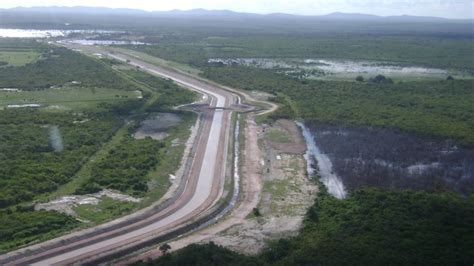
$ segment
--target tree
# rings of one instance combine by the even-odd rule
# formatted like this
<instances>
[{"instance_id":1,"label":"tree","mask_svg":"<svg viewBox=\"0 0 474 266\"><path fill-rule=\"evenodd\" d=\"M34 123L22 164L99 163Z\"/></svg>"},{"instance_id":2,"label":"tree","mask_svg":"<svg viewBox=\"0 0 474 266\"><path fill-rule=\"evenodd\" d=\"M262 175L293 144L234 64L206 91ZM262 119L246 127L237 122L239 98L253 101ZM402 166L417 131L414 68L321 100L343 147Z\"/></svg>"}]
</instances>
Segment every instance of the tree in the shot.
<instances>
[{"instance_id":1,"label":"tree","mask_svg":"<svg viewBox=\"0 0 474 266\"><path fill-rule=\"evenodd\" d=\"M370 79L371 82L378 83L383 83L385 84L389 83L393 83L393 80L389 78L387 78L383 75L379 75L375 76L376 77Z\"/></svg>"},{"instance_id":2,"label":"tree","mask_svg":"<svg viewBox=\"0 0 474 266\"><path fill-rule=\"evenodd\" d=\"M256 217L260 217L261 215L261 214L258 208L253 208L253 213Z\"/></svg>"},{"instance_id":3,"label":"tree","mask_svg":"<svg viewBox=\"0 0 474 266\"><path fill-rule=\"evenodd\" d=\"M161 245L159 249L160 249L160 250L163 254L167 254L167 253L171 248L171 246L169 244L165 243L162 245Z\"/></svg>"},{"instance_id":4,"label":"tree","mask_svg":"<svg viewBox=\"0 0 474 266\"><path fill-rule=\"evenodd\" d=\"M364 78L363 77L359 75L359 76L356 77L356 81L359 82L363 82L364 80Z\"/></svg>"},{"instance_id":5,"label":"tree","mask_svg":"<svg viewBox=\"0 0 474 266\"><path fill-rule=\"evenodd\" d=\"M451 81L455 79L450 75L449 75L446 80Z\"/></svg>"}]
</instances>

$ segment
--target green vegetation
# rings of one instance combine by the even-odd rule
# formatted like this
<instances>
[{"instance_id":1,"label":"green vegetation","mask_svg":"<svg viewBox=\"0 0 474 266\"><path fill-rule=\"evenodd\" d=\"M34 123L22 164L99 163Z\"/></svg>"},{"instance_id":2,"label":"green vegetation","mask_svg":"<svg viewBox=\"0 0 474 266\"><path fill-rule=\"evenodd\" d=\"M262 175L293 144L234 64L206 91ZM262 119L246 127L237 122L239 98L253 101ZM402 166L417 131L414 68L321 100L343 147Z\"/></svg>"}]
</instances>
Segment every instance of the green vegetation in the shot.
<instances>
[{"instance_id":1,"label":"green vegetation","mask_svg":"<svg viewBox=\"0 0 474 266\"><path fill-rule=\"evenodd\" d=\"M319 194L315 204L309 211L305 226L300 235L293 239L280 241L271 247L262 257L269 262L284 265L326 264L337 265L350 264L356 261L362 265L374 264L409 265L418 264L441 265L466 264L472 259L473 251L469 247L474 240L470 232L474 223L474 203L473 198L465 198L452 194L431 194L407 191L402 192L371 189L366 189L353 192L347 200L338 200L328 195L324 190Z\"/></svg>"},{"instance_id":2,"label":"green vegetation","mask_svg":"<svg viewBox=\"0 0 474 266\"><path fill-rule=\"evenodd\" d=\"M271 141L279 143L286 143L290 142L290 139L288 135L283 131L275 129L269 129L266 133L266 137Z\"/></svg>"},{"instance_id":3,"label":"green vegetation","mask_svg":"<svg viewBox=\"0 0 474 266\"><path fill-rule=\"evenodd\" d=\"M0 66L12 66L16 67L19 66L23 66L27 64L32 63L39 59L40 55L40 54L34 51L25 49L15 49L9 50L1 49L0 47L0 62L4 62L0 64Z\"/></svg>"},{"instance_id":4,"label":"green vegetation","mask_svg":"<svg viewBox=\"0 0 474 266\"><path fill-rule=\"evenodd\" d=\"M17 88L21 91L0 91L0 223L1 253L30 242L48 239L83 225L72 217L55 212L32 210L35 201L46 201L56 197L76 193L81 194L98 192L103 188L111 188L135 195L159 199L169 186L168 175L176 169L176 163L182 153L183 145L172 146L171 140L178 135L184 139L189 135L188 127L196 116L183 114L186 123L169 130L171 137L162 141L148 139L136 140L130 137L138 122L146 117L148 107L153 106L153 110L171 110L173 106L194 100L194 94L170 82L133 70L112 69L113 62L93 59L66 49L24 40L0 40L0 52L12 51L14 47L38 53L41 57L25 65L0 67L0 88ZM80 219L90 220L94 225L147 205L144 203L123 203L104 197L98 205L80 205L75 209ZM42 108L1 108L11 104L23 104L40 103Z\"/></svg>"},{"instance_id":5,"label":"green vegetation","mask_svg":"<svg viewBox=\"0 0 474 266\"><path fill-rule=\"evenodd\" d=\"M51 238L78 226L80 223L70 216L51 211L34 211L30 209L25 210L16 210L12 212L11 210L0 210L0 253L6 252L10 249L32 242L37 242Z\"/></svg>"},{"instance_id":6,"label":"green vegetation","mask_svg":"<svg viewBox=\"0 0 474 266\"><path fill-rule=\"evenodd\" d=\"M143 263L143 265L353 265L469 265L474 255L472 248L474 241L472 230L474 223L474 197L465 198L454 194L435 194L407 191L390 191L375 189L364 189L353 192L346 200L337 200L323 190L319 194L313 207L309 210L304 226L299 235L293 238L280 240L274 243L260 255L253 257L245 257L211 244L201 246L193 245L176 252L164 256L155 262Z\"/></svg>"},{"instance_id":7,"label":"green vegetation","mask_svg":"<svg viewBox=\"0 0 474 266\"><path fill-rule=\"evenodd\" d=\"M146 85L150 90L157 93L157 99L151 102L147 107L147 111L152 112L161 112L172 111L172 108L179 105L193 102L196 97L196 93L192 92L177 85L173 81L169 80L162 79L144 72L137 70L129 70L123 72L128 75L136 81Z\"/></svg>"},{"instance_id":8,"label":"green vegetation","mask_svg":"<svg viewBox=\"0 0 474 266\"><path fill-rule=\"evenodd\" d=\"M62 20L84 27L105 28L127 30L140 28L140 32L125 33L157 44L131 47L137 51L169 60L165 61L139 54L140 58L195 74L201 73L206 78L241 89L266 91L274 95L273 100L282 106L268 118L299 118L309 121L337 124L400 128L406 131L443 138L451 138L466 146L474 145L474 119L472 81L462 81L463 74L472 75L474 68L472 40L472 25L468 22L413 23L349 22L286 18L247 18L238 23L233 19L217 22L215 18L180 20L171 18L157 19L135 19L123 26L123 16L112 16L105 22L102 15L81 16L57 14L53 19L40 15L36 17L34 27L44 28L65 27ZM44 112L48 109L0 110L0 253L33 241L46 239L78 226L78 221L56 212L32 211L32 201L66 193L90 193L109 187L146 198L139 204L120 203L106 198L98 206L82 205L76 208L80 217L98 224L160 198L169 184L168 175L175 169L182 154L182 146L175 147L171 140L176 136L181 143L189 134L187 128L195 116L190 116L181 124L168 132L171 136L162 141L131 139L130 134L138 121L145 118L148 112L170 111L173 106L193 101L195 95L172 83L123 66L112 60L95 60L69 50L30 40L0 39L0 88L20 88L22 93L0 92L0 105L30 103L65 106L75 111ZM262 254L252 257L242 256L211 244L204 246L193 245L179 252L166 255L155 264L160 265L244 265L385 264L398 265L413 264L460 265L473 264L473 195L464 198L453 194L364 189L351 192L347 200L336 200L322 190L309 213L299 236L274 243ZM397 82L403 78L365 76L357 82L299 80L267 70L234 66L222 67L206 63L209 58L234 58L239 57L362 60L390 62L397 65L416 65L447 69L456 80L438 81ZM19 20L18 16L10 15L3 18L4 25L28 27L33 23ZM277 132L269 132L268 137L280 143L287 140ZM278 183L268 189L278 196L286 187ZM62 139L62 148L53 138L59 131ZM136 99L135 90L143 92L143 100Z\"/></svg>"},{"instance_id":9,"label":"green vegetation","mask_svg":"<svg viewBox=\"0 0 474 266\"><path fill-rule=\"evenodd\" d=\"M288 34L287 36L266 34L245 36L226 36L222 38L206 37L194 42L184 42L178 41L151 46L136 46L135 49L164 59L197 66L204 66L208 58L234 58L238 57L257 58L317 58L353 60L363 60L386 61L409 65L415 64L419 65L452 69L466 69L474 70L474 63L465 55L472 54L473 48L469 38L420 37L397 35L390 36L385 35L373 36L350 34L333 34Z\"/></svg>"},{"instance_id":10,"label":"green vegetation","mask_svg":"<svg viewBox=\"0 0 474 266\"><path fill-rule=\"evenodd\" d=\"M318 45L326 41L316 38L305 40L314 45L297 47L304 41L291 39L285 49L285 43L257 41L259 37L251 36L241 45L205 46L199 43L182 44L175 48L171 45L135 48L166 59L196 65L203 71L203 76L219 83L247 90L265 91L275 95L273 100L282 106L278 111L270 115L270 118L301 118L305 120L332 124L361 125L395 128L424 135L454 139L467 146L474 145L474 94L472 90L473 82L468 80L424 81L393 83L390 77L374 77L365 82L362 78L355 82L297 80L268 70L235 66L209 66L203 62L212 57L299 57L311 58L312 53L322 57L348 59L383 60L450 68L472 69L472 62L465 61L464 55L472 53L472 49L463 40L441 39L439 44L428 38L422 40L414 37L412 43L401 37L362 37L358 45L350 35L348 40L328 41L326 46ZM308 212L304 227L298 236L273 243L261 255L244 257L213 244L203 245L191 245L184 249L164 256L157 261L145 263L141 265L347 265L351 264L374 265L468 265L473 257L474 198L447 193L433 193L376 189L370 188L353 191L346 200L337 200L324 191L324 186L320 185L321 190L314 205ZM245 37L214 38L208 42L226 42ZM464 46L459 54L450 48ZM421 44L429 41L426 51ZM268 134L277 141L281 137ZM189 48L186 53L178 52Z\"/></svg>"},{"instance_id":11,"label":"green vegetation","mask_svg":"<svg viewBox=\"0 0 474 266\"><path fill-rule=\"evenodd\" d=\"M175 61L169 61L162 59L165 57L156 57L146 53L137 51L137 50L126 49L118 47L110 47L109 49L131 55L132 56L140 58L140 59L152 64L164 66L164 67L176 69L180 71L196 75L200 74L200 70L187 64L179 63Z\"/></svg>"},{"instance_id":12,"label":"green vegetation","mask_svg":"<svg viewBox=\"0 0 474 266\"><path fill-rule=\"evenodd\" d=\"M197 266L220 265L259 265L253 259L216 245L212 241L210 244L202 245L192 244L183 249L176 252L166 254L156 261L142 262L133 265L144 265L163 266L168 265Z\"/></svg>"},{"instance_id":13,"label":"green vegetation","mask_svg":"<svg viewBox=\"0 0 474 266\"><path fill-rule=\"evenodd\" d=\"M32 91L22 91L16 92L0 91L0 108L8 105L17 104L39 104L42 106L52 106L61 109L89 110L97 109L97 105L106 102L118 102L130 99L136 98L142 94L138 91L128 91L103 88L98 89L72 86L67 87L54 88Z\"/></svg>"},{"instance_id":14,"label":"green vegetation","mask_svg":"<svg viewBox=\"0 0 474 266\"><path fill-rule=\"evenodd\" d=\"M103 222L127 213L131 211L136 207L137 203L128 202L124 202L116 200L111 199L107 197L101 197L98 205L94 205L90 204L84 204L77 206L74 210L81 219L84 219L92 222L96 224Z\"/></svg>"},{"instance_id":15,"label":"green vegetation","mask_svg":"<svg viewBox=\"0 0 474 266\"><path fill-rule=\"evenodd\" d=\"M120 124L116 118L110 117L97 117L93 115L77 115L66 113L48 113L37 110L3 110L0 117L0 208L5 208L17 203L30 201L38 195L53 191L60 185L70 181L74 174L88 158L99 148L102 143L111 137ZM59 130L57 135L52 132L53 125ZM56 147L55 141L61 142L61 147ZM85 121L80 124L75 121Z\"/></svg>"},{"instance_id":16,"label":"green vegetation","mask_svg":"<svg viewBox=\"0 0 474 266\"><path fill-rule=\"evenodd\" d=\"M126 90L130 90L134 88L120 76L111 69L106 67L98 61L90 59L85 56L67 49L59 47L37 47L38 51L41 52L41 59L35 63L17 67L4 67L0 68L0 87L17 88L28 90L33 90L49 88L52 86L61 86L67 83L75 81L81 82L82 87L95 88L110 88Z\"/></svg>"},{"instance_id":17,"label":"green vegetation","mask_svg":"<svg viewBox=\"0 0 474 266\"><path fill-rule=\"evenodd\" d=\"M284 104L282 108L272 115L273 118L302 118L308 121L315 121L329 123L356 124L398 128L427 135L454 139L463 144L468 145L474 145L474 95L472 89L473 81L466 80L405 82L393 84L385 82L380 83L303 81L293 79L268 71L254 68L240 67L207 67L204 73L205 77L223 84L247 90L258 90L268 92L279 96L274 101Z\"/></svg>"},{"instance_id":18,"label":"green vegetation","mask_svg":"<svg viewBox=\"0 0 474 266\"><path fill-rule=\"evenodd\" d=\"M158 158L159 150L163 148L163 144L150 138L139 140L135 140L130 137L128 137L118 146L111 150L105 159L96 163L92 169L92 177L83 185L90 186L94 183L106 188L114 189L138 196L142 196L148 191L147 180L148 182L147 173L156 166L160 158Z\"/></svg>"}]
</instances>

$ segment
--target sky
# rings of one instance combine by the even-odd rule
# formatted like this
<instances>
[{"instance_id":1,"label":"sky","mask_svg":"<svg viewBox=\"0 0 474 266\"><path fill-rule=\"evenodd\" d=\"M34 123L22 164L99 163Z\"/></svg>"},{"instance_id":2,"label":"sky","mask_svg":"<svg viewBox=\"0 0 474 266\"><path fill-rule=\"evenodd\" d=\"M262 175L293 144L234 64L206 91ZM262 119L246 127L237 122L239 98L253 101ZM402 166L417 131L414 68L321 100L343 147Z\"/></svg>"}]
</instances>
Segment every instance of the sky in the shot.
<instances>
[{"instance_id":1,"label":"sky","mask_svg":"<svg viewBox=\"0 0 474 266\"><path fill-rule=\"evenodd\" d=\"M452 18L474 18L473 0L171 0L60 0L0 0L0 8L8 8L21 6L25 7L38 6L96 6L116 8L132 8L153 11L158 10L162 11L175 9L186 10L200 8L214 10L226 9L240 12L263 13L261 14L274 13L284 13L306 15L322 15L334 12L357 13L371 14L384 16L397 15L406 15L429 16Z\"/></svg>"}]
</instances>

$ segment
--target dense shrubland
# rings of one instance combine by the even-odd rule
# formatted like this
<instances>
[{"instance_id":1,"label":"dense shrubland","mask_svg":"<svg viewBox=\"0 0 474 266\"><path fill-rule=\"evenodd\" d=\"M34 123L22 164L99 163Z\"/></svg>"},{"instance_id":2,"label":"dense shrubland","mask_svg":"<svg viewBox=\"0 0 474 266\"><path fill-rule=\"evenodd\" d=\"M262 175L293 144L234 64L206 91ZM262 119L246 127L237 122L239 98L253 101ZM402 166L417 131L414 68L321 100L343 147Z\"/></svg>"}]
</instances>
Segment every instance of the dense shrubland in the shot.
<instances>
[{"instance_id":1,"label":"dense shrubland","mask_svg":"<svg viewBox=\"0 0 474 266\"><path fill-rule=\"evenodd\" d=\"M91 177L84 185L86 188L91 186L95 183L102 187L117 190L137 196L143 196L148 190L147 182L148 180L147 173L155 167L160 160L160 156L162 156L161 149L165 146L161 142L148 138L140 140L135 140L128 136L120 145L110 151L107 157L102 161L97 162L93 167Z\"/></svg>"},{"instance_id":2,"label":"dense shrubland","mask_svg":"<svg viewBox=\"0 0 474 266\"><path fill-rule=\"evenodd\" d=\"M346 200L335 199L323 189L319 193L314 204L308 212L304 225L298 236L288 239L283 239L273 243L262 253L256 256L243 256L212 244L202 245L191 245L181 250L164 256L156 261L140 264L144 265L355 265L469 265L474 257L472 246L474 239L472 232L474 225L474 200L472 196L467 198L447 193L436 194L408 191L391 191L376 189L365 189L352 192Z\"/></svg>"},{"instance_id":3,"label":"dense shrubland","mask_svg":"<svg viewBox=\"0 0 474 266\"><path fill-rule=\"evenodd\" d=\"M26 244L35 241L45 240L54 237L61 233L72 229L80 224L77 220L69 216L52 211L34 211L30 208L22 209L18 208L14 210L0 210L0 254L12 248Z\"/></svg>"},{"instance_id":4,"label":"dense shrubland","mask_svg":"<svg viewBox=\"0 0 474 266\"><path fill-rule=\"evenodd\" d=\"M463 37L457 38L452 37L426 36L422 37L410 35L374 35L340 34L332 32L331 34L300 34L290 33L283 35L266 34L252 35L237 35L217 37L198 36L192 42L184 38L165 40L161 38L159 44L151 46L136 46L132 48L169 60L189 64L200 67L205 66L208 58L235 58L239 57L256 58L320 58L354 60L369 60L395 62L408 65L413 64L434 67L474 70L474 65L471 59L464 55L473 53L473 48L470 42L470 38Z\"/></svg>"},{"instance_id":5,"label":"dense shrubland","mask_svg":"<svg viewBox=\"0 0 474 266\"><path fill-rule=\"evenodd\" d=\"M5 208L11 205L32 200L38 195L53 191L59 186L71 180L74 174L100 146L103 142L110 138L121 123L118 119L110 116L98 117L91 114L87 115L77 115L66 113L49 113L36 110L27 110L8 110L0 111L0 208ZM51 126L57 126L62 140L63 150L58 152L53 148L50 130ZM74 121L87 121L80 123Z\"/></svg>"},{"instance_id":6,"label":"dense shrubland","mask_svg":"<svg viewBox=\"0 0 474 266\"><path fill-rule=\"evenodd\" d=\"M110 115L79 114L65 113L50 113L37 110L27 109L7 110L0 111L0 252L31 242L50 238L78 226L80 223L72 217L52 211L34 211L31 202L41 196L54 191L60 186L72 180L75 174L94 152L98 150L103 142L109 139L121 124L120 120ZM62 150L55 150L51 133L51 126L56 126L60 135L53 138L60 138L62 142Z\"/></svg>"}]
</instances>

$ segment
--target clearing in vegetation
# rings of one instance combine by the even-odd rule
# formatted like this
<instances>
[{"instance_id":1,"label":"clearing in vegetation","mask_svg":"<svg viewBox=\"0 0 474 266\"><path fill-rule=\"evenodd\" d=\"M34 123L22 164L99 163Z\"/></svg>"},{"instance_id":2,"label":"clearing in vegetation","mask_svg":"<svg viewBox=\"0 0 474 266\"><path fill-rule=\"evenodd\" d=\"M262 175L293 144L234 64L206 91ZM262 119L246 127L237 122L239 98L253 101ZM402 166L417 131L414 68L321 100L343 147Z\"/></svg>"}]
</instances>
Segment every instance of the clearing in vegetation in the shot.
<instances>
[{"instance_id":1,"label":"clearing in vegetation","mask_svg":"<svg viewBox=\"0 0 474 266\"><path fill-rule=\"evenodd\" d=\"M58 109L73 110L88 110L97 109L97 106L105 102L116 102L125 101L129 99L137 99L142 96L140 91L129 91L106 88L90 88L71 85L66 87L51 88L42 90L28 91L0 91L0 109L14 105L37 104L52 110Z\"/></svg>"},{"instance_id":2,"label":"clearing in vegetation","mask_svg":"<svg viewBox=\"0 0 474 266\"><path fill-rule=\"evenodd\" d=\"M5 67L12 66L14 67L23 66L27 64L33 63L40 58L40 54L36 52L31 50L15 49L10 49L0 48L0 67Z\"/></svg>"}]
</instances>

